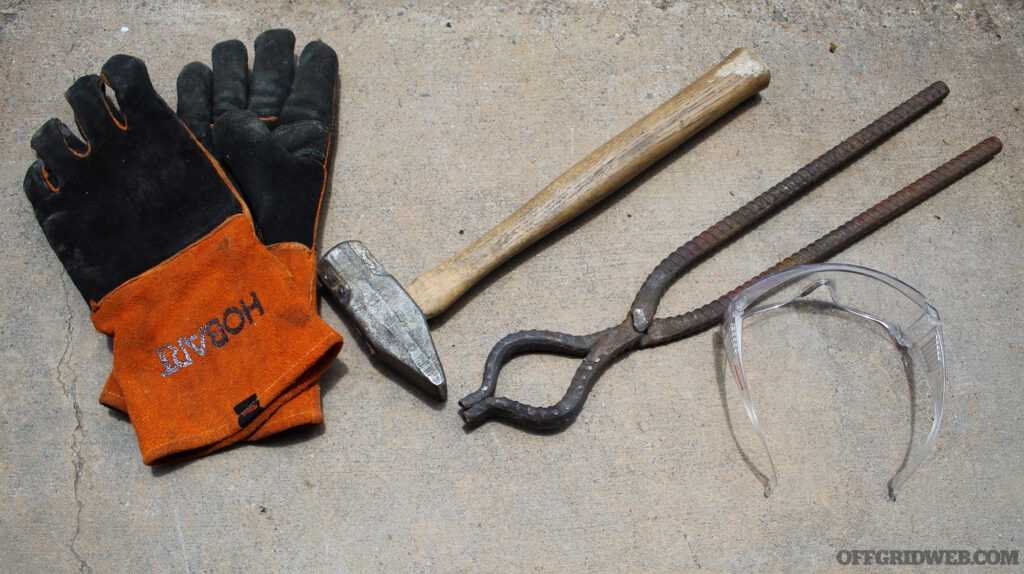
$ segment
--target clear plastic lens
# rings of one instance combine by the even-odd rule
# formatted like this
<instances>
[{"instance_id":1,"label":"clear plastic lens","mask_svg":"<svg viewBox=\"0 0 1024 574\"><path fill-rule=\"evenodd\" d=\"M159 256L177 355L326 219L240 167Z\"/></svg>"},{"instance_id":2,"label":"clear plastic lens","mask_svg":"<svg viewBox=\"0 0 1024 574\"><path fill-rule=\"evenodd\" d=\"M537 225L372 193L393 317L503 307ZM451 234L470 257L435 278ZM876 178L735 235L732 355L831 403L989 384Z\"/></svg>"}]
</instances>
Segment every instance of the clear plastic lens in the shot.
<instances>
[{"instance_id":1,"label":"clear plastic lens","mask_svg":"<svg viewBox=\"0 0 1024 574\"><path fill-rule=\"evenodd\" d=\"M750 397L749 384L743 365L742 344L744 322L764 319L784 309L799 305L822 305L836 308L877 325L890 335L895 344L906 353L918 375L922 377L933 402L934 416L931 429L923 444L908 457L904 465L889 482L889 495L894 501L900 487L934 449L934 442L940 426L946 394L945 368L941 323L938 312L918 291L901 281L878 271L851 265L829 263L803 266L769 276L750 285L735 297L724 317L722 333L726 357L736 378L744 406L768 458L770 474L764 495L769 496L777 483L776 469Z\"/></svg>"}]
</instances>

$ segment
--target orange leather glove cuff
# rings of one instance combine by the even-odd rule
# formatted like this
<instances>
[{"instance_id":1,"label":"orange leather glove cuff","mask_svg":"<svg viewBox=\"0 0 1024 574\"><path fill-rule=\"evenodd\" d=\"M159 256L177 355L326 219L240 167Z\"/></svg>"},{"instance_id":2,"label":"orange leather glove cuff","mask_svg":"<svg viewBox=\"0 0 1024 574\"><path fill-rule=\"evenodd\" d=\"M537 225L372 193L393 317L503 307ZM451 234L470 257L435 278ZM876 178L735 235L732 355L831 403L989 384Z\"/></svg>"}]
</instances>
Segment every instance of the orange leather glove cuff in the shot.
<instances>
[{"instance_id":1,"label":"orange leather glove cuff","mask_svg":"<svg viewBox=\"0 0 1024 574\"><path fill-rule=\"evenodd\" d=\"M248 437L286 401L302 391L328 366L341 349L343 339L319 318L309 303L308 285L297 281L255 236L250 218L237 214L184 250L150 270L122 284L93 306L92 320L99 331L114 337L113 377L120 383L125 405L131 416L145 464L164 464L206 454Z\"/></svg>"},{"instance_id":2,"label":"orange leather glove cuff","mask_svg":"<svg viewBox=\"0 0 1024 574\"><path fill-rule=\"evenodd\" d=\"M294 398L288 401L252 433L246 440L257 441L272 435L298 426L318 424L323 422L319 385L316 384L317 373L306 373L289 394L293 394ZM289 270L297 286L304 286L310 307L315 313L316 303L315 255L309 248L296 243L279 243L268 248ZM125 414L129 412L119 383L112 372L105 385L99 399L100 403Z\"/></svg>"}]
</instances>

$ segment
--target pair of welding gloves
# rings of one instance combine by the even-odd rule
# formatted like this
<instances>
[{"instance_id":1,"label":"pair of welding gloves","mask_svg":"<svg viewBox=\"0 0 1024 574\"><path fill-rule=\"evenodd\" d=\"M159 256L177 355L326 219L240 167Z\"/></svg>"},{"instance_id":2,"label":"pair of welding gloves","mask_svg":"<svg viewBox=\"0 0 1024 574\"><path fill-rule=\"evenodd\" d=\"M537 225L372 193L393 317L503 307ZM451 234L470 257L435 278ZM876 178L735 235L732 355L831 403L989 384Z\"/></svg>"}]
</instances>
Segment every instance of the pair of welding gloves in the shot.
<instances>
[{"instance_id":1,"label":"pair of welding gloves","mask_svg":"<svg viewBox=\"0 0 1024 574\"><path fill-rule=\"evenodd\" d=\"M288 30L269 30L257 37L251 75L245 46L235 39L214 46L211 68L199 63L188 64L179 74L177 114L155 92L143 61L121 54L106 61L101 74L79 78L66 93L81 138L58 119L48 120L31 139L38 158L26 175L24 188L43 232L71 279L89 304L95 329L112 337L113 368L99 402L130 415L145 464L164 464L207 454L236 442L262 438L289 428L322 422L318 377L339 353L343 339L319 318L316 307L314 241L328 173L338 61L334 50L319 41L307 44L296 64L294 35Z\"/></svg>"}]
</instances>

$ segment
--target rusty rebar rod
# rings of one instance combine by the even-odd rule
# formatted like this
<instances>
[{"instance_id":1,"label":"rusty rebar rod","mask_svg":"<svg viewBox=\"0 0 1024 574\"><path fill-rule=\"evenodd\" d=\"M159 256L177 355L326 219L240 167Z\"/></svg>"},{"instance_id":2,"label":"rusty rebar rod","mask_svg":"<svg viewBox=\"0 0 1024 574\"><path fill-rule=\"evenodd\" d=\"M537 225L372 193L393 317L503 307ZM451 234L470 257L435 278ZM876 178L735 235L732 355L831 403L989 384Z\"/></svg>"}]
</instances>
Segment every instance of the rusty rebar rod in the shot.
<instances>
[{"instance_id":1,"label":"rusty rebar rod","mask_svg":"<svg viewBox=\"0 0 1024 574\"><path fill-rule=\"evenodd\" d=\"M641 341L640 347L659 344L699 332L719 322L735 294L751 283L768 275L802 265L823 261L842 251L982 165L1001 151L1003 143L996 137L989 137L952 159L775 265L714 301L682 315L656 320Z\"/></svg>"},{"instance_id":2,"label":"rusty rebar rod","mask_svg":"<svg viewBox=\"0 0 1024 574\"><path fill-rule=\"evenodd\" d=\"M630 308L634 328L639 332L646 332L654 318L658 304L669 287L681 273L741 234L751 229L769 216L808 191L850 163L859 156L888 138L940 102L950 93L947 85L940 81L929 86L733 212L677 249L660 263L650 274L637 294Z\"/></svg>"}]
</instances>

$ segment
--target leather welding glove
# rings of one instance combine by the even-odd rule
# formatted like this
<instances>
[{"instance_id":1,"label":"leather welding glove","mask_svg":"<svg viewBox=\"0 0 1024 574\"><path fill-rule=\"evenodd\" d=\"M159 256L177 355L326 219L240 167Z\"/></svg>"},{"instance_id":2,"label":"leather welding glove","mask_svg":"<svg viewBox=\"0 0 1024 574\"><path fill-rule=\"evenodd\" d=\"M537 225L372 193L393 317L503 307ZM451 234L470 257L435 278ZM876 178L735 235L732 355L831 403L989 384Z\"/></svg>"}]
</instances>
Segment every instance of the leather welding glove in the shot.
<instances>
[{"instance_id":1,"label":"leather welding glove","mask_svg":"<svg viewBox=\"0 0 1024 574\"><path fill-rule=\"evenodd\" d=\"M153 89L143 61L121 54L108 60L99 75L81 77L66 93L84 142L56 118L45 123L31 140L39 158L29 169L23 186L45 235L73 282L91 306L94 327L113 338L113 376L118 382L146 464L161 464L205 454L249 437L299 388L323 371L341 349L341 338L310 309L307 289L296 283L289 269L257 239L249 210L224 172ZM114 92L116 104L105 93Z\"/></svg>"},{"instance_id":2,"label":"leather welding glove","mask_svg":"<svg viewBox=\"0 0 1024 574\"><path fill-rule=\"evenodd\" d=\"M253 68L250 80L246 48L238 39L219 43L212 50L213 70L198 61L185 66L178 77L178 115L209 151L229 169L250 209L262 241L290 269L298 284L305 290L309 307L316 313L315 242L319 210L325 189L332 130L333 106L338 65L336 53L326 44L314 41L305 47L296 70L294 54L295 38L289 30L268 30L256 37ZM257 440L292 427L323 422L319 386L313 382L268 419L248 440ZM122 411L126 409L115 378L110 378L100 399L103 404Z\"/></svg>"}]
</instances>

